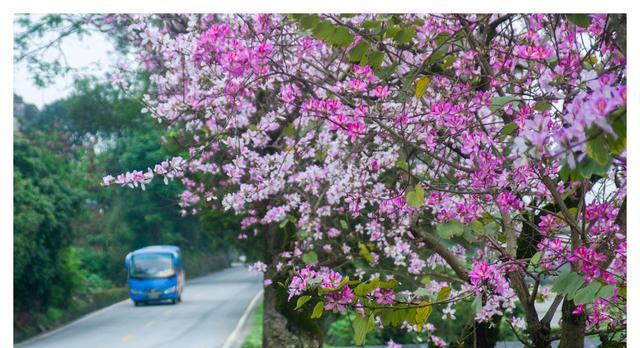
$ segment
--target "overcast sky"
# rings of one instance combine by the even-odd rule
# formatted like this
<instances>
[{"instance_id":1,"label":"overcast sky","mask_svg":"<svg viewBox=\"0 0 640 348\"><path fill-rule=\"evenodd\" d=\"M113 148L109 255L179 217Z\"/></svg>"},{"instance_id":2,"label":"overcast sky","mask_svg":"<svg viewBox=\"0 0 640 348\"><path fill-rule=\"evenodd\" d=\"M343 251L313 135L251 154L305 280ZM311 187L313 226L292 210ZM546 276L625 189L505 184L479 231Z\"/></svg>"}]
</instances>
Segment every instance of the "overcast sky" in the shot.
<instances>
[{"instance_id":1,"label":"overcast sky","mask_svg":"<svg viewBox=\"0 0 640 348\"><path fill-rule=\"evenodd\" d=\"M73 68L79 68L81 74L87 74L101 76L115 63L114 51L113 46L104 34L100 33L95 33L89 36L86 36L81 40L74 36L66 39L62 44L62 49L67 59L69 66ZM14 65L14 93L22 97L25 102L35 104L38 108L42 108L42 106L55 100L66 96L70 93L74 78L73 74L57 78L53 84L45 88L36 87L25 64L22 62Z\"/></svg>"}]
</instances>

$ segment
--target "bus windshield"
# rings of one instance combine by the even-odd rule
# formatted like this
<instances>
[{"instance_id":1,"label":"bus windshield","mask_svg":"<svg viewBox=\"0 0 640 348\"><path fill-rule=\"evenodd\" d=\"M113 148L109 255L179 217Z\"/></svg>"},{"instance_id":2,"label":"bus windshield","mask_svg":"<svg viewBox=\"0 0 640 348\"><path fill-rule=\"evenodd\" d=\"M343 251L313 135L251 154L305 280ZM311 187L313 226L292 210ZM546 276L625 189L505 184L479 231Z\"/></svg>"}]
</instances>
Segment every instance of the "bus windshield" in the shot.
<instances>
[{"instance_id":1,"label":"bus windshield","mask_svg":"<svg viewBox=\"0 0 640 348\"><path fill-rule=\"evenodd\" d=\"M171 277L175 275L171 254L165 253L149 253L145 254L135 255L132 257L130 271L130 276L134 278L164 278Z\"/></svg>"}]
</instances>

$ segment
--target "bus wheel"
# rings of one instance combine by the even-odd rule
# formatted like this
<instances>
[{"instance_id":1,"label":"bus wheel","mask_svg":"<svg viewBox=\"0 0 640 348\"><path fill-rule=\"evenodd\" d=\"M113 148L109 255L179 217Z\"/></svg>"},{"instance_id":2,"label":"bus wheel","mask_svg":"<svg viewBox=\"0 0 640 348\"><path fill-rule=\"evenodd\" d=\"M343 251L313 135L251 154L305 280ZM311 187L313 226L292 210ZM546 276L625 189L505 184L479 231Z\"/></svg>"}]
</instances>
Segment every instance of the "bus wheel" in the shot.
<instances>
[{"instance_id":1,"label":"bus wheel","mask_svg":"<svg viewBox=\"0 0 640 348\"><path fill-rule=\"evenodd\" d=\"M134 305L137 307L141 305L141 302L139 301L134 301Z\"/></svg>"},{"instance_id":2,"label":"bus wheel","mask_svg":"<svg viewBox=\"0 0 640 348\"><path fill-rule=\"evenodd\" d=\"M173 298L172 300L171 298L171 303L174 304L176 304L178 302L177 298Z\"/></svg>"}]
</instances>

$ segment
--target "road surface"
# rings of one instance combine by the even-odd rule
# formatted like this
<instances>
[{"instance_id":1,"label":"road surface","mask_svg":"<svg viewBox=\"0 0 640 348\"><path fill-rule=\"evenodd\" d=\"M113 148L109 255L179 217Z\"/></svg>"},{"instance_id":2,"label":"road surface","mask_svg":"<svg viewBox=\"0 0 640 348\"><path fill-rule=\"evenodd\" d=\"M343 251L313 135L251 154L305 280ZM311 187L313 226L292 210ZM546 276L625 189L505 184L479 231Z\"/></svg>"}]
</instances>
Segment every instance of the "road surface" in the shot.
<instances>
[{"instance_id":1,"label":"road surface","mask_svg":"<svg viewBox=\"0 0 640 348\"><path fill-rule=\"evenodd\" d=\"M45 334L17 346L21 348L66 348L135 347L208 348L223 347L228 338L235 331L239 321L252 301L262 289L261 276L249 272L245 267L236 266L202 277L187 281L182 298L182 302L176 305L166 304L150 305L135 307L131 300L124 301L102 310L98 311L49 334Z\"/></svg>"}]
</instances>

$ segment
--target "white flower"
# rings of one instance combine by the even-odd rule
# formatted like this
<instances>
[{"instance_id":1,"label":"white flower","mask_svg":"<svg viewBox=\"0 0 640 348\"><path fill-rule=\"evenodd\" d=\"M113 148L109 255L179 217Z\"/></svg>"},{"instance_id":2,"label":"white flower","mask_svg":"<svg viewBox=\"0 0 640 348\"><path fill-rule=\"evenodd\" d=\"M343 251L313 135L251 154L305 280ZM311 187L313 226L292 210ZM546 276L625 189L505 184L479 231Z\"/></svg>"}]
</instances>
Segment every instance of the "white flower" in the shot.
<instances>
[{"instance_id":1,"label":"white flower","mask_svg":"<svg viewBox=\"0 0 640 348\"><path fill-rule=\"evenodd\" d=\"M455 314L456 310L452 308L451 304L450 304L445 308L443 310L443 314L442 319L445 320L455 320L456 318Z\"/></svg>"}]
</instances>

